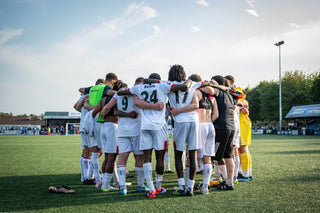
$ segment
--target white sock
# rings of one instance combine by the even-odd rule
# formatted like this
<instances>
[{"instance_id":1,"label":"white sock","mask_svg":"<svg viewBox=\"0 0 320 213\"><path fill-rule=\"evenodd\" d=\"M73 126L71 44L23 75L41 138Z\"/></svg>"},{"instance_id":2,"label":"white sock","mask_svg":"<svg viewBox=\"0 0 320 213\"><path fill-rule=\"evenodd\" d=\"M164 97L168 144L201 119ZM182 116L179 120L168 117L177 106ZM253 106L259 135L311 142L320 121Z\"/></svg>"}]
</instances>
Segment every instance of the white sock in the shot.
<instances>
[{"instance_id":1,"label":"white sock","mask_svg":"<svg viewBox=\"0 0 320 213\"><path fill-rule=\"evenodd\" d=\"M189 179L188 182L188 189L194 190L193 189L195 183L195 180L193 180Z\"/></svg>"},{"instance_id":2,"label":"white sock","mask_svg":"<svg viewBox=\"0 0 320 213\"><path fill-rule=\"evenodd\" d=\"M126 169L127 169L125 165L118 165L117 170L118 175L119 179L119 184L121 189L125 189L126 187Z\"/></svg>"},{"instance_id":3,"label":"white sock","mask_svg":"<svg viewBox=\"0 0 320 213\"><path fill-rule=\"evenodd\" d=\"M111 178L112 180L113 173L105 173L106 178L105 179L106 183L105 181L105 185L106 187L110 186Z\"/></svg>"},{"instance_id":4,"label":"white sock","mask_svg":"<svg viewBox=\"0 0 320 213\"><path fill-rule=\"evenodd\" d=\"M179 186L180 190L184 190L186 185L185 180L184 178L179 178L178 181Z\"/></svg>"},{"instance_id":5,"label":"white sock","mask_svg":"<svg viewBox=\"0 0 320 213\"><path fill-rule=\"evenodd\" d=\"M249 177L249 170L247 171L243 170L243 171L242 175L247 178Z\"/></svg>"},{"instance_id":6,"label":"white sock","mask_svg":"<svg viewBox=\"0 0 320 213\"><path fill-rule=\"evenodd\" d=\"M241 163L241 160L239 164L239 169L238 173L241 174L243 174Z\"/></svg>"},{"instance_id":7,"label":"white sock","mask_svg":"<svg viewBox=\"0 0 320 213\"><path fill-rule=\"evenodd\" d=\"M84 159L81 155L80 160L80 164L81 178L81 182L85 181L84 180L84 173L83 169L84 165L83 164L83 159Z\"/></svg>"},{"instance_id":8,"label":"white sock","mask_svg":"<svg viewBox=\"0 0 320 213\"><path fill-rule=\"evenodd\" d=\"M234 180L237 179L239 168L240 163L240 159L239 155L236 155L235 158L235 163L234 176Z\"/></svg>"},{"instance_id":9,"label":"white sock","mask_svg":"<svg viewBox=\"0 0 320 213\"><path fill-rule=\"evenodd\" d=\"M155 179L156 181L156 188L161 189L161 187L163 180L163 175L156 175Z\"/></svg>"},{"instance_id":10,"label":"white sock","mask_svg":"<svg viewBox=\"0 0 320 213\"><path fill-rule=\"evenodd\" d=\"M90 163L90 159L84 158L83 161L83 166L84 180L86 180L90 179L88 175L89 173L89 169L90 165L89 167Z\"/></svg>"},{"instance_id":11,"label":"white sock","mask_svg":"<svg viewBox=\"0 0 320 213\"><path fill-rule=\"evenodd\" d=\"M91 159L92 163L93 172L96 180L96 183L100 183L101 182L100 178L99 167L99 153L97 153L93 152L92 155Z\"/></svg>"},{"instance_id":12,"label":"white sock","mask_svg":"<svg viewBox=\"0 0 320 213\"><path fill-rule=\"evenodd\" d=\"M212 170L212 164L204 164L203 175L203 184L209 185L210 178Z\"/></svg>"},{"instance_id":13,"label":"white sock","mask_svg":"<svg viewBox=\"0 0 320 213\"><path fill-rule=\"evenodd\" d=\"M143 187L144 185L144 177L145 179L144 175L144 171L143 167L135 167L135 171L137 176L137 180L138 186Z\"/></svg>"},{"instance_id":14,"label":"white sock","mask_svg":"<svg viewBox=\"0 0 320 213\"><path fill-rule=\"evenodd\" d=\"M188 184L189 177L190 167L186 167L184 171L184 175L185 185L189 185Z\"/></svg>"},{"instance_id":15,"label":"white sock","mask_svg":"<svg viewBox=\"0 0 320 213\"><path fill-rule=\"evenodd\" d=\"M252 168L249 168L249 177L253 176L252 175Z\"/></svg>"},{"instance_id":16,"label":"white sock","mask_svg":"<svg viewBox=\"0 0 320 213\"><path fill-rule=\"evenodd\" d=\"M144 163L143 166L143 168L147 184L147 185L150 190L151 191L155 191L155 190L153 182L152 173L152 167L151 163Z\"/></svg>"},{"instance_id":17,"label":"white sock","mask_svg":"<svg viewBox=\"0 0 320 213\"><path fill-rule=\"evenodd\" d=\"M227 185L229 186L233 186L233 179L227 179L226 182Z\"/></svg>"},{"instance_id":18,"label":"white sock","mask_svg":"<svg viewBox=\"0 0 320 213\"><path fill-rule=\"evenodd\" d=\"M115 162L114 164L114 169L112 177L113 179L113 185L119 184L119 179L117 171L117 166Z\"/></svg>"},{"instance_id":19,"label":"white sock","mask_svg":"<svg viewBox=\"0 0 320 213\"><path fill-rule=\"evenodd\" d=\"M89 164L88 175L88 179L90 180L94 179L93 170L92 162L90 158L89 160Z\"/></svg>"},{"instance_id":20,"label":"white sock","mask_svg":"<svg viewBox=\"0 0 320 213\"><path fill-rule=\"evenodd\" d=\"M222 165L218 165L220 172L224 180L228 179L227 178L227 174L226 165L224 164Z\"/></svg>"},{"instance_id":21,"label":"white sock","mask_svg":"<svg viewBox=\"0 0 320 213\"><path fill-rule=\"evenodd\" d=\"M166 166L166 170L170 170L170 157L168 151L165 151L164 158Z\"/></svg>"},{"instance_id":22,"label":"white sock","mask_svg":"<svg viewBox=\"0 0 320 213\"><path fill-rule=\"evenodd\" d=\"M107 173L103 173L101 174L102 180L102 188L106 188L107 187L106 174Z\"/></svg>"}]
</instances>

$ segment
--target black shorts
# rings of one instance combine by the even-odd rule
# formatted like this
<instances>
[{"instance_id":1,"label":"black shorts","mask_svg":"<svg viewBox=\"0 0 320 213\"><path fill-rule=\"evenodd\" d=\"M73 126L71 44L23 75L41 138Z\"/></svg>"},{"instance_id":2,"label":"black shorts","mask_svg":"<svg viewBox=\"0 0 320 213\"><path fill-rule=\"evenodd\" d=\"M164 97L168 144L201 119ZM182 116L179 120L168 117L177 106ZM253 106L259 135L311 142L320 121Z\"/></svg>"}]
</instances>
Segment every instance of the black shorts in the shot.
<instances>
[{"instance_id":1,"label":"black shorts","mask_svg":"<svg viewBox=\"0 0 320 213\"><path fill-rule=\"evenodd\" d=\"M233 158L233 146L232 142L233 140L234 130L226 130L216 129L216 135L215 139L216 151L215 155L213 158L213 160L221 161L223 157L224 158Z\"/></svg>"}]
</instances>

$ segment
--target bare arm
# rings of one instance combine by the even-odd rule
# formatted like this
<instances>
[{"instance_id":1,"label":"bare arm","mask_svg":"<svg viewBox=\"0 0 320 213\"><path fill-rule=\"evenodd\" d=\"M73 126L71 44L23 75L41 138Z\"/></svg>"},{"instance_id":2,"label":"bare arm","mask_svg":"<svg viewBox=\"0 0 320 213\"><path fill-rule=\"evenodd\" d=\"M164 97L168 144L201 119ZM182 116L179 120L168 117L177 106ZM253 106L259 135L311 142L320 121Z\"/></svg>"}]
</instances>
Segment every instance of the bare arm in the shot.
<instances>
[{"instance_id":1,"label":"bare arm","mask_svg":"<svg viewBox=\"0 0 320 213\"><path fill-rule=\"evenodd\" d=\"M108 103L108 104L104 106L101 112L101 116L104 117L105 117L106 114L117 104L117 100L115 98L111 98L111 99Z\"/></svg>"},{"instance_id":2,"label":"bare arm","mask_svg":"<svg viewBox=\"0 0 320 213\"><path fill-rule=\"evenodd\" d=\"M85 88L80 88L79 91L81 94L85 94Z\"/></svg>"},{"instance_id":3,"label":"bare arm","mask_svg":"<svg viewBox=\"0 0 320 213\"><path fill-rule=\"evenodd\" d=\"M121 90L117 92L117 95L121 96L126 95L132 95L129 91L128 89L124 89L126 90Z\"/></svg>"},{"instance_id":4,"label":"bare arm","mask_svg":"<svg viewBox=\"0 0 320 213\"><path fill-rule=\"evenodd\" d=\"M170 107L170 111L173 116L175 116L181 113L187 112L191 112L198 109L199 107L200 92L197 90L196 89L194 96L193 96L191 104L188 105L179 109L172 107Z\"/></svg>"},{"instance_id":5,"label":"bare arm","mask_svg":"<svg viewBox=\"0 0 320 213\"><path fill-rule=\"evenodd\" d=\"M249 107L248 102L245 102L245 103L242 109L241 110L243 113L248 115L249 117Z\"/></svg>"},{"instance_id":6,"label":"bare arm","mask_svg":"<svg viewBox=\"0 0 320 213\"><path fill-rule=\"evenodd\" d=\"M140 99L138 96L134 96L134 102L135 106L136 106L143 109L150 109L160 111L164 108L164 103L160 102L155 103L153 104L154 103L149 103L145 101Z\"/></svg>"},{"instance_id":7,"label":"bare arm","mask_svg":"<svg viewBox=\"0 0 320 213\"><path fill-rule=\"evenodd\" d=\"M219 113L216 99L214 98L211 100L213 104L213 106L211 118L213 122L219 117Z\"/></svg>"},{"instance_id":8,"label":"bare arm","mask_svg":"<svg viewBox=\"0 0 320 213\"><path fill-rule=\"evenodd\" d=\"M74 109L78 111L79 112L81 112L81 109L84 104L88 99L88 95L86 95L80 102L76 102L74 106Z\"/></svg>"},{"instance_id":9,"label":"bare arm","mask_svg":"<svg viewBox=\"0 0 320 213\"><path fill-rule=\"evenodd\" d=\"M134 111L132 111L128 113L118 110L116 106L114 110L114 115L117 116L122 117L137 118L138 114Z\"/></svg>"},{"instance_id":10,"label":"bare arm","mask_svg":"<svg viewBox=\"0 0 320 213\"><path fill-rule=\"evenodd\" d=\"M78 107L78 103L80 102L76 102L74 105L74 107L73 107L76 111L81 112L81 108Z\"/></svg>"},{"instance_id":11,"label":"bare arm","mask_svg":"<svg viewBox=\"0 0 320 213\"><path fill-rule=\"evenodd\" d=\"M88 110L89 111L95 108L96 107L91 105L88 103L88 99L86 102L85 100L84 107L84 108Z\"/></svg>"},{"instance_id":12,"label":"bare arm","mask_svg":"<svg viewBox=\"0 0 320 213\"><path fill-rule=\"evenodd\" d=\"M205 93L213 96L215 91L214 92L214 88L207 86L205 87L201 87L200 90Z\"/></svg>"},{"instance_id":13,"label":"bare arm","mask_svg":"<svg viewBox=\"0 0 320 213\"><path fill-rule=\"evenodd\" d=\"M116 94L117 92L117 91L110 89L107 91L107 96L112 96Z\"/></svg>"}]
</instances>

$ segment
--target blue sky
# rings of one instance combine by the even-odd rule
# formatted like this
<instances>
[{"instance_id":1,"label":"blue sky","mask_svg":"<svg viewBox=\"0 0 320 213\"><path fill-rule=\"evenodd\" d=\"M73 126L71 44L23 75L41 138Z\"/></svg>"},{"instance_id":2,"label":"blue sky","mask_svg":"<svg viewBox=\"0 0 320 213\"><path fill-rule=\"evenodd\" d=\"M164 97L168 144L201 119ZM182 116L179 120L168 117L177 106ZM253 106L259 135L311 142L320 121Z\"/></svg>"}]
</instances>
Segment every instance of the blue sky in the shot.
<instances>
[{"instance_id":1,"label":"blue sky","mask_svg":"<svg viewBox=\"0 0 320 213\"><path fill-rule=\"evenodd\" d=\"M209 79L214 75L234 75L237 86L254 88L262 80L278 80L278 49L273 44L281 40L286 41L282 48L282 70L302 70L309 73L319 71L320 23L320 1L314 0L219 0L155 0L135 1L121 0L117 1L105 0L98 1L70 0L0 0L0 90L0 112L13 112L13 114L39 114L48 111L71 111L79 96L77 88L92 85L97 78L104 78L107 72L115 72L120 79L132 85L136 77L146 77L153 72L160 73L163 79L167 79L167 74L171 64L182 64L188 76L194 73L200 74L203 79Z\"/></svg>"}]
</instances>

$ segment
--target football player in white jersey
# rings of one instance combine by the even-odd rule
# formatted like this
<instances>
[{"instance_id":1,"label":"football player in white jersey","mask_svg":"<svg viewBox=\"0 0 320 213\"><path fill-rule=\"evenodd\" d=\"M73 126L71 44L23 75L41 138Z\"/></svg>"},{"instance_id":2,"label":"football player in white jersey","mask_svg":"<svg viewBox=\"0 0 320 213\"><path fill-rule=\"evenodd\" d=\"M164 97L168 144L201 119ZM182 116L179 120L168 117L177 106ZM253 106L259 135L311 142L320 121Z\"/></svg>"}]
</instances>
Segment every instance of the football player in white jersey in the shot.
<instances>
[{"instance_id":1,"label":"football player in white jersey","mask_svg":"<svg viewBox=\"0 0 320 213\"><path fill-rule=\"evenodd\" d=\"M109 93L108 93L112 88L113 83L118 80L116 75L113 73L108 73L106 76L105 80L103 85L97 85L93 87L81 88L80 87L79 91L84 94L89 94L89 97L88 102L85 102L84 107L88 110L92 111L91 110L95 108L96 105L99 105L100 100L108 95L113 95ZM94 130L94 134L93 135L89 137L92 148L91 165L92 165L95 178L96 182L96 188L101 188L102 183L99 171L99 156L101 152L101 147L102 149L100 137L101 127L103 123L103 120L100 115L99 118L95 120Z\"/></svg>"},{"instance_id":2,"label":"football player in white jersey","mask_svg":"<svg viewBox=\"0 0 320 213\"><path fill-rule=\"evenodd\" d=\"M187 85L177 85L160 82L156 84L149 84L137 85L127 90L119 91L117 95L136 95L135 99L135 103L137 98L137 97L149 103L161 103L162 108L161 111L150 109L145 109L141 106L138 107L142 108L141 110L141 130L140 149L143 150L144 156L144 162L143 167L148 187L150 191L147 196L151 198L156 198L156 194L165 193L166 189L161 185L163 181L164 164L163 159L165 147L165 142L168 136L164 134L164 128L166 128L165 111L164 105L166 104L167 95L172 91L184 90L187 89ZM152 176L152 167L151 163L152 149L155 149L157 162L156 165L156 189L154 186Z\"/></svg>"},{"instance_id":3,"label":"football player in white jersey","mask_svg":"<svg viewBox=\"0 0 320 213\"><path fill-rule=\"evenodd\" d=\"M117 172L115 166L115 161L118 154L116 139L116 134L118 126L118 116L114 116L114 109L112 108L109 112L102 117L104 122L101 128L100 138L103 151L105 155L104 161L102 165L102 185L101 190L105 192L117 190L117 188L111 186L110 183L112 178L114 179L114 183L118 184L119 180L118 179ZM97 114L102 110L104 106L108 104L112 98L112 96L108 96L101 99L100 103L97 105L92 113L93 118ZM114 94L121 88L127 87L127 85L120 80L118 80L113 84L113 88Z\"/></svg>"},{"instance_id":4,"label":"football player in white jersey","mask_svg":"<svg viewBox=\"0 0 320 213\"><path fill-rule=\"evenodd\" d=\"M102 115L107 114L110 109L116 105L117 105L117 109L114 113L119 116L119 121L117 133L117 144L119 149L118 168L118 173L120 185L120 194L125 196L128 192L126 185L126 165L130 152L134 152L135 162L135 171L137 175L138 186L137 190L140 192L147 191L148 189L144 184L143 157L143 153L140 149L140 131L141 121L139 109L134 105L134 97L130 95L126 96L119 96L116 94L108 104L104 107L102 111ZM143 84L143 78L136 78L135 85ZM149 107L152 108L152 106Z\"/></svg>"},{"instance_id":5,"label":"football player in white jersey","mask_svg":"<svg viewBox=\"0 0 320 213\"><path fill-rule=\"evenodd\" d=\"M173 135L175 154L175 162L178 179L179 188L173 194L184 196L184 195L191 196L193 195L193 190L197 165L196 156L197 158L197 151L200 147L199 122L198 114L196 110L199 106L199 96L194 94L197 89L203 86L203 82L191 82L188 80L191 84L187 90L182 91L172 92L168 95L170 106L170 112L172 113L175 124ZM180 65L173 65L169 71L169 83L180 84L185 81L185 76L184 68ZM188 148L188 155L189 159L185 169L185 180L183 177L183 172L182 155L186 145Z\"/></svg>"},{"instance_id":6,"label":"football player in white jersey","mask_svg":"<svg viewBox=\"0 0 320 213\"><path fill-rule=\"evenodd\" d=\"M81 98L78 101L74 106L75 110L81 112L80 123L80 133L82 141L82 149L83 151L80 159L81 177L83 184L88 185L94 185L94 181L92 179L92 167L90 167L91 163L91 147L88 133L86 131L85 132L83 127L84 123L84 118L87 114L88 110L84 108L84 104L87 99L88 99L88 95L82 94ZM104 80L102 79L98 79L94 85L103 84Z\"/></svg>"}]
</instances>

